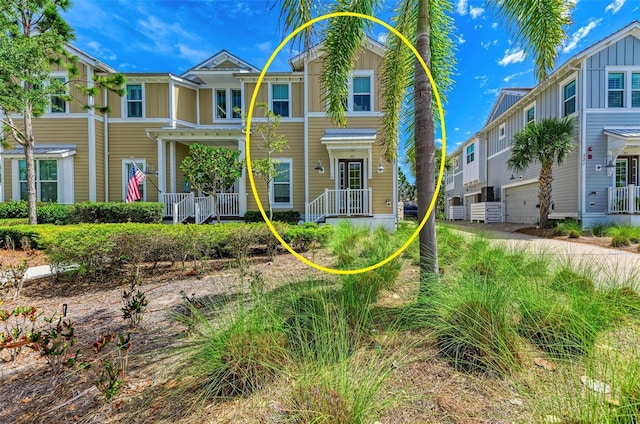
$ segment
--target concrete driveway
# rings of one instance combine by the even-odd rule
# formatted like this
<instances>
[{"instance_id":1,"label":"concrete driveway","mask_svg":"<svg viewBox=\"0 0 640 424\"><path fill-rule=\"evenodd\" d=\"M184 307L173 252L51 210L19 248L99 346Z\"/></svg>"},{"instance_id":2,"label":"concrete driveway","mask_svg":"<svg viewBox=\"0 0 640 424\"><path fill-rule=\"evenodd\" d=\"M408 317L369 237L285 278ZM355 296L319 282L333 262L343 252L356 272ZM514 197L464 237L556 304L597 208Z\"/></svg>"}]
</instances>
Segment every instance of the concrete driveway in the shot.
<instances>
[{"instance_id":1,"label":"concrete driveway","mask_svg":"<svg viewBox=\"0 0 640 424\"><path fill-rule=\"evenodd\" d=\"M465 222L446 222L446 225L463 232L470 234L477 234L492 240L498 244L534 255L542 255L550 258L552 265L560 265L565 264L569 261L578 267L596 271L597 281L601 287L630 286L640 293L640 253L635 253L565 240L546 239L514 232L518 229L532 226L530 225L499 223L484 224Z\"/></svg>"}]
</instances>

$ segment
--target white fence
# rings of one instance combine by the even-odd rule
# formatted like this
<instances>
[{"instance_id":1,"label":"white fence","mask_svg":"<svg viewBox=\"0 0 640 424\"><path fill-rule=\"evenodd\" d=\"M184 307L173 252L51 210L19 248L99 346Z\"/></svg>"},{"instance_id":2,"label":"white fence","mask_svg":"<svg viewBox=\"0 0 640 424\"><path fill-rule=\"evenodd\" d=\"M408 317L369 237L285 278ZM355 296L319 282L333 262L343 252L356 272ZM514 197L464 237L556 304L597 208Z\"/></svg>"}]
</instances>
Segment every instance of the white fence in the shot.
<instances>
[{"instance_id":1,"label":"white fence","mask_svg":"<svg viewBox=\"0 0 640 424\"><path fill-rule=\"evenodd\" d=\"M165 211L164 216L172 217L174 224L183 222L189 218L194 217L195 223L200 224L207 221L207 219L216 216L214 200L212 196L202 197L196 197L191 193L166 193L162 195L165 206ZM220 217L236 217L240 216L239 203L239 193L222 193L217 195L218 201L218 213Z\"/></svg>"},{"instance_id":2,"label":"white fence","mask_svg":"<svg viewBox=\"0 0 640 424\"><path fill-rule=\"evenodd\" d=\"M316 222L328 216L347 216L345 217L365 215L368 216L372 214L372 188L367 189L351 189L337 190L325 189L325 192L306 205L305 218L307 222Z\"/></svg>"},{"instance_id":3,"label":"white fence","mask_svg":"<svg viewBox=\"0 0 640 424\"><path fill-rule=\"evenodd\" d=\"M608 213L615 214L631 214L640 213L640 186L628 185L629 186L616 188L612 187L608 188Z\"/></svg>"}]
</instances>

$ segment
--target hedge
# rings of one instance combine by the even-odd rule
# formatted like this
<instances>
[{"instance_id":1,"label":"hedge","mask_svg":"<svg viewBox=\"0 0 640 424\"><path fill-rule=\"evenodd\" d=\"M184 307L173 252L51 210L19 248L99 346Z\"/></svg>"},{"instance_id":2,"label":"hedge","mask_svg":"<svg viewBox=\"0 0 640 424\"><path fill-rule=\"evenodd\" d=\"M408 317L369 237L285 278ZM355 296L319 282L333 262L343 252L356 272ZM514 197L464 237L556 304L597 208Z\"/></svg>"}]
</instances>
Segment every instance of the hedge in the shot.
<instances>
[{"instance_id":1,"label":"hedge","mask_svg":"<svg viewBox=\"0 0 640 424\"><path fill-rule=\"evenodd\" d=\"M297 224L300 220L300 212L296 211L273 211L273 221L283 222L289 224ZM257 223L264 222L263 216L260 211L246 211L244 218L245 223Z\"/></svg>"},{"instance_id":2,"label":"hedge","mask_svg":"<svg viewBox=\"0 0 640 424\"><path fill-rule=\"evenodd\" d=\"M46 224L65 225L73 223L124 223L128 222L143 223L161 223L165 206L161 203L145 202L134 202L130 203L116 202L88 202L69 205L45 202L38 202L36 210L38 224ZM0 204L0 219L28 218L28 207L26 201L8 201Z\"/></svg>"}]
</instances>

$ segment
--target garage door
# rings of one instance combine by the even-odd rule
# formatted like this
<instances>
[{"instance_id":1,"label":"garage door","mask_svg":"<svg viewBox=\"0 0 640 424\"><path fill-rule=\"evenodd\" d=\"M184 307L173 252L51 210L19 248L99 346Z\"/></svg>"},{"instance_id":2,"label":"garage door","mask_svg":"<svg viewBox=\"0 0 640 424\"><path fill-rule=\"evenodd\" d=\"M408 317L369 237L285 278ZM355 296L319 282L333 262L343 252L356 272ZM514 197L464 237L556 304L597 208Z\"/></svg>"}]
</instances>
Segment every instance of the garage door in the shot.
<instances>
[{"instance_id":1,"label":"garage door","mask_svg":"<svg viewBox=\"0 0 640 424\"><path fill-rule=\"evenodd\" d=\"M538 195L538 191L539 187L538 183L534 183L505 189L505 210L506 222L517 223L534 223L539 220Z\"/></svg>"}]
</instances>

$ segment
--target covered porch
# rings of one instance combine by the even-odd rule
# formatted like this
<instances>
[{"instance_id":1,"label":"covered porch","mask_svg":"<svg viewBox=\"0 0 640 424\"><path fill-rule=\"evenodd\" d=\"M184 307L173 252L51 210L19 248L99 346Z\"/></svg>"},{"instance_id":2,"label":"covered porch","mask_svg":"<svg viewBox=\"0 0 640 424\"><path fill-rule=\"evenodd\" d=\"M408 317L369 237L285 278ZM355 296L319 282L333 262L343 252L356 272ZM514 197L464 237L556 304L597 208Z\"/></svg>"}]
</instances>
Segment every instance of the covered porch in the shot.
<instances>
[{"instance_id":1,"label":"covered porch","mask_svg":"<svg viewBox=\"0 0 640 424\"><path fill-rule=\"evenodd\" d=\"M605 128L603 132L607 138L608 158L606 167L607 175L612 178L612 186L607 188L607 215L640 215L640 175L638 175L638 164L640 160L640 128Z\"/></svg>"}]
</instances>

